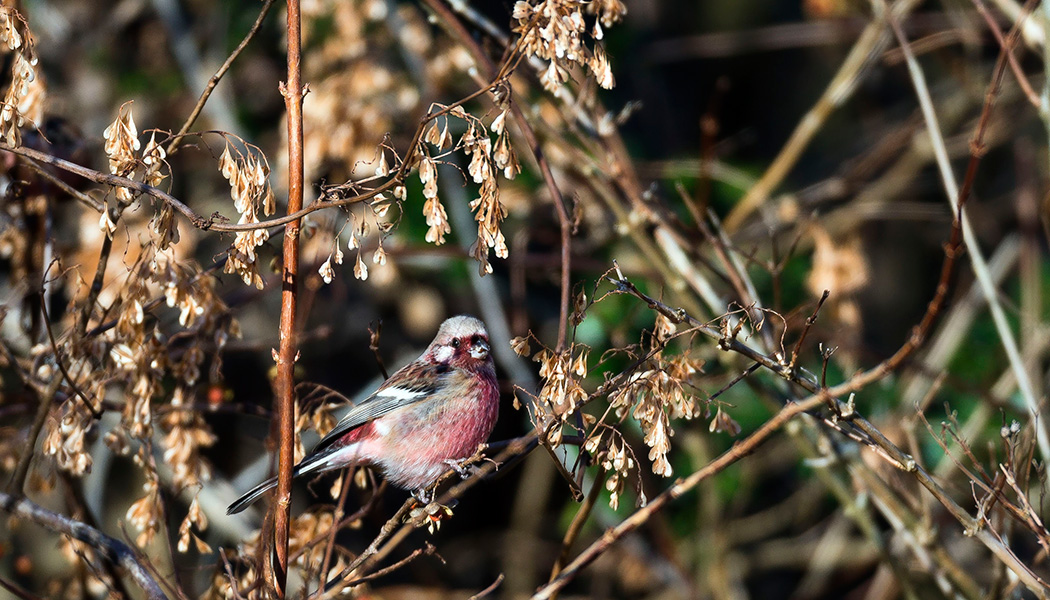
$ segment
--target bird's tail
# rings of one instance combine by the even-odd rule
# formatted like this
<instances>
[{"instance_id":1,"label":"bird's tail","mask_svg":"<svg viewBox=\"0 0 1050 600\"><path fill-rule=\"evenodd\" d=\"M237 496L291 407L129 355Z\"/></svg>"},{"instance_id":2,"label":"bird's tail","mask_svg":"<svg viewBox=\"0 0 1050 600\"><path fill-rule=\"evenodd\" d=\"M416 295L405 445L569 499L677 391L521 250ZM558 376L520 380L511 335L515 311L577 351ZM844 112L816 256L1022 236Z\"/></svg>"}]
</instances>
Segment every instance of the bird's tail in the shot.
<instances>
[{"instance_id":1,"label":"bird's tail","mask_svg":"<svg viewBox=\"0 0 1050 600\"><path fill-rule=\"evenodd\" d=\"M235 501L228 507L227 514L232 515L243 511L265 493L277 486L277 477L271 477L250 490Z\"/></svg>"},{"instance_id":2,"label":"bird's tail","mask_svg":"<svg viewBox=\"0 0 1050 600\"><path fill-rule=\"evenodd\" d=\"M330 457L340 451L346 453L348 446L335 445L313 453L293 468L292 478L296 478L309 473L322 473L340 467L348 466L349 461L330 463ZM229 506L227 510L229 516L243 511L265 493L277 486L277 477L271 477L248 491Z\"/></svg>"}]
</instances>

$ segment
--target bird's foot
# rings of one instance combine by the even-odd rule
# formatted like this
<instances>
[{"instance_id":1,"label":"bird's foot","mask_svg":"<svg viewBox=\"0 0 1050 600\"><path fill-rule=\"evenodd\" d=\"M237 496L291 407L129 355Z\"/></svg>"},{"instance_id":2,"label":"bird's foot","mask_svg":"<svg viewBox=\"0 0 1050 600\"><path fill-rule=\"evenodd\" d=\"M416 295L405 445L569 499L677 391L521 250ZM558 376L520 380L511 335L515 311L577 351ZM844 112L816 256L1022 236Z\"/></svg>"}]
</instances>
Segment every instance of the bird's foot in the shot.
<instances>
[{"instance_id":1,"label":"bird's foot","mask_svg":"<svg viewBox=\"0 0 1050 600\"><path fill-rule=\"evenodd\" d=\"M462 479L466 479L476 473L478 469L477 466L470 464L472 458L462 459L463 460L449 459L442 461L458 474Z\"/></svg>"},{"instance_id":2,"label":"bird's foot","mask_svg":"<svg viewBox=\"0 0 1050 600\"><path fill-rule=\"evenodd\" d=\"M434 500L435 490L423 488L411 492L411 496L423 506L430 504Z\"/></svg>"}]
</instances>

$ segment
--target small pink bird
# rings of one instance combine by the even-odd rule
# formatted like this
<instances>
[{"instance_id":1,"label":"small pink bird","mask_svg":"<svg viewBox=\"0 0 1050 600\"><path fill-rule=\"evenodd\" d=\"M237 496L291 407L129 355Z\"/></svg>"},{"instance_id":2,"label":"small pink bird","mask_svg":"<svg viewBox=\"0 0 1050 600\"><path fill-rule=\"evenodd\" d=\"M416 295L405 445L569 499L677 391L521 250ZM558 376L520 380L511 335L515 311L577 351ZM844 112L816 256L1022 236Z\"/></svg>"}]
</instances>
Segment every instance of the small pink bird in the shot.
<instances>
[{"instance_id":1,"label":"small pink bird","mask_svg":"<svg viewBox=\"0 0 1050 600\"><path fill-rule=\"evenodd\" d=\"M370 396L353 407L293 470L293 477L321 473L350 466L366 465L378 468L392 484L419 493L451 467L458 470L459 462L471 456L490 434L498 417L499 392L487 333L482 321L470 316L456 316L442 323L433 341L420 357L396 372ZM227 514L238 513L276 485L276 478L271 478L252 489L229 506Z\"/></svg>"}]
</instances>

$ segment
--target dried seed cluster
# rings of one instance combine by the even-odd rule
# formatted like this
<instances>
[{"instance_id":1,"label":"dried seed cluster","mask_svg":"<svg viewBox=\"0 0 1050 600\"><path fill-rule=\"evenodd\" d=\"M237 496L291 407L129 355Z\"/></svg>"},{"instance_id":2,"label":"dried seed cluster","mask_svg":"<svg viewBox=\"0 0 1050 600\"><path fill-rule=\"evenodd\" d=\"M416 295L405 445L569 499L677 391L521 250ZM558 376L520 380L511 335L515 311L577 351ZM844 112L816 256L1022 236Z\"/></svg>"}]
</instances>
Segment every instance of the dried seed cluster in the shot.
<instances>
[{"instance_id":1,"label":"dried seed cluster","mask_svg":"<svg viewBox=\"0 0 1050 600\"><path fill-rule=\"evenodd\" d=\"M626 13L626 8L620 0L543 0L534 4L520 0L513 7L513 18L518 22L515 31L521 38L520 45L524 53L547 61L548 65L539 79L546 90L553 92L569 79L572 67L577 66L590 70L599 86L610 90L615 84L609 61L600 43L604 35L603 27L607 28L620 21ZM584 38L588 35L588 21L592 21L590 36L594 41L589 48Z\"/></svg>"},{"instance_id":2,"label":"dried seed cluster","mask_svg":"<svg viewBox=\"0 0 1050 600\"><path fill-rule=\"evenodd\" d=\"M419 164L418 175L423 186L424 202L423 211L428 227L426 240L437 245L444 243L446 234L451 232L445 209L438 196L437 165L451 153L461 150L471 158L466 171L473 182L479 185L479 196L469 204L478 224L477 237L469 252L478 260L481 275L492 273L492 267L488 259L489 251L494 250L498 258L506 258L509 253L501 227L506 211L499 198L498 175L501 171L505 178L512 179L520 172L520 167L510 141L506 126L507 112L505 107L493 120L488 128L481 119L468 113L459 106L449 107L434 105L438 111L446 111L445 115L434 119L425 133L422 143L417 147ZM451 118L461 122L466 130L456 142L449 131ZM490 136L490 131L496 134L495 142Z\"/></svg>"},{"instance_id":3,"label":"dried seed cluster","mask_svg":"<svg viewBox=\"0 0 1050 600\"><path fill-rule=\"evenodd\" d=\"M257 148L246 145L243 152L228 140L219 161L219 169L230 185L234 207L240 214L239 224L258 223L260 206L264 216L272 215L276 210L274 193L269 183L269 166L261 151ZM234 244L229 250L224 272L238 274L246 285L252 285L263 290L263 280L258 270L256 249L268 240L268 233L264 227L236 233Z\"/></svg>"},{"instance_id":4,"label":"dried seed cluster","mask_svg":"<svg viewBox=\"0 0 1050 600\"><path fill-rule=\"evenodd\" d=\"M588 348L575 344L561 353L543 347L532 356L540 364L541 390L530 404L533 421L544 434L546 442L554 446L561 444L565 428L576 429L584 438L583 447L608 474L606 484L612 507L616 508L631 470L635 468L636 462L631 450L616 426L606 422L610 414L620 423L630 418L637 422L649 451L648 456L655 474L668 477L674 473L668 458L674 433L670 422L681 419L691 420L702 415L709 416L707 402L690 393L691 381L701 370L704 361L693 358L688 354L667 355L663 349L677 335L675 325L660 314L652 333L644 337L639 347L644 353L639 361L634 350L627 353L639 363L632 370L613 377L606 373L606 384L597 393L588 393L583 385L588 373ZM608 411L599 419L580 411L584 403L604 394L608 401ZM711 424L711 430L740 431L730 417L720 409ZM528 356L531 352L529 337L518 337L510 342L517 355ZM586 302L579 299L577 323L581 321ZM579 412L579 419L568 417Z\"/></svg>"},{"instance_id":5,"label":"dried seed cluster","mask_svg":"<svg viewBox=\"0 0 1050 600\"><path fill-rule=\"evenodd\" d=\"M160 491L161 478L156 465L154 444L170 472L168 487L177 492L187 489L197 492L212 475L203 453L216 439L192 399L200 393L204 367L211 359L207 381L216 382L221 368L219 358L229 337L239 335L239 327L215 289L215 279L190 261L183 260L175 244L179 239L170 206L157 207L146 234L137 238L139 248L120 279L115 297L87 296L93 303L76 309L114 322L94 332L72 329L62 359L78 391L70 391L46 426L42 452L59 468L79 477L91 470L91 456L86 441L96 423L91 411L117 405L122 420L102 437L115 454L130 455L142 477L143 495L130 505L125 516L129 525L138 531L137 544L147 545L166 523ZM167 177L164 149L154 132L142 150L131 108L126 103L104 133L111 172L156 186ZM195 498L180 523L177 546L180 551L207 551L207 545L195 534L209 525ZM230 174L251 204L257 179L239 184L246 176L244 164L231 160L235 171ZM104 210L104 228L111 237L122 209ZM138 192L118 187L117 198L123 206L138 200ZM174 309L173 318L162 318L162 305ZM258 173L257 163L250 163L253 175ZM158 423L163 435L153 436Z\"/></svg>"},{"instance_id":6,"label":"dried seed cluster","mask_svg":"<svg viewBox=\"0 0 1050 600\"><path fill-rule=\"evenodd\" d=\"M0 134L8 145L17 146L21 144L21 130L27 121L33 124L40 124L43 111L43 106L46 89L42 78L36 69L38 60L34 48L34 38L23 16L14 8L8 5L0 6L0 51L10 52L12 56L11 65L11 82L6 92L0 114Z\"/></svg>"}]
</instances>

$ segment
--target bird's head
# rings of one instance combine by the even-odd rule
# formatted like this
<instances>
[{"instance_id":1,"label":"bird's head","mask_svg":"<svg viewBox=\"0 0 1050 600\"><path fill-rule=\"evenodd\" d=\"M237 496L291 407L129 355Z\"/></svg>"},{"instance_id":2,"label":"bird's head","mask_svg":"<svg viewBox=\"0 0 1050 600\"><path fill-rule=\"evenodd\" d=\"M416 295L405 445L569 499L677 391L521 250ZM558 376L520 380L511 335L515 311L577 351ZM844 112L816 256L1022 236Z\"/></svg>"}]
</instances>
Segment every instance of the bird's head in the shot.
<instances>
[{"instance_id":1,"label":"bird's head","mask_svg":"<svg viewBox=\"0 0 1050 600\"><path fill-rule=\"evenodd\" d=\"M442 323L434 339L424 355L429 361L471 370L492 364L488 334L483 323L474 317L466 316L456 316L448 319Z\"/></svg>"}]
</instances>

